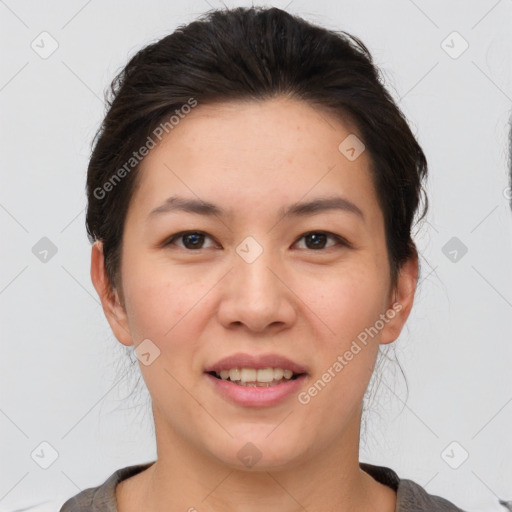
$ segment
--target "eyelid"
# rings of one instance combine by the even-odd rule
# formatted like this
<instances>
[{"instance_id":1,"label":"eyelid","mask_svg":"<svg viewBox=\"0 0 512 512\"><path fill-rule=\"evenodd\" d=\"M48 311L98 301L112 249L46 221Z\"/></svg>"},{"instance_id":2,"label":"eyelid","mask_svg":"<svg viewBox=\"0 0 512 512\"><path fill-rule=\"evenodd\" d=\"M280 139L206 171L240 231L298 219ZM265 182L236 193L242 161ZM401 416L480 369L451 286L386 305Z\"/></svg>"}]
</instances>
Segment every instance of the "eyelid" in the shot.
<instances>
[{"instance_id":1,"label":"eyelid","mask_svg":"<svg viewBox=\"0 0 512 512\"><path fill-rule=\"evenodd\" d=\"M169 237L162 243L162 247L166 247L170 245L174 245L174 241L182 238L183 236L191 234L198 234L203 235L207 238L214 240L212 236L205 232L200 230L186 230L174 234ZM179 248L189 252L198 252L203 248L197 249L187 249L186 247L182 247L178 246Z\"/></svg>"},{"instance_id":2,"label":"eyelid","mask_svg":"<svg viewBox=\"0 0 512 512\"><path fill-rule=\"evenodd\" d=\"M344 237L331 232L318 229L320 230L310 230L301 234L292 245L296 244L307 236L313 234L322 234L338 242L334 245L326 248L314 249L305 248L299 250L305 250L311 252L316 252L320 253L325 252L338 246L350 248L354 246ZM203 231L199 230L186 230L174 234L167 238L161 245L164 248L171 245L174 245L174 241L179 239L188 234L197 234L204 235L205 237L215 241L214 237ZM176 246L188 252L200 252L200 250L205 248L193 249L189 249L185 247Z\"/></svg>"},{"instance_id":3,"label":"eyelid","mask_svg":"<svg viewBox=\"0 0 512 512\"><path fill-rule=\"evenodd\" d=\"M329 249L335 248L336 245L341 246L345 246L351 248L352 244L342 236L328 231L322 230L311 230L306 232L299 236L294 244L311 234L321 234L325 235L329 238L333 239L338 243L332 246L322 249L314 250L316 249L304 249L313 252L325 252Z\"/></svg>"}]
</instances>

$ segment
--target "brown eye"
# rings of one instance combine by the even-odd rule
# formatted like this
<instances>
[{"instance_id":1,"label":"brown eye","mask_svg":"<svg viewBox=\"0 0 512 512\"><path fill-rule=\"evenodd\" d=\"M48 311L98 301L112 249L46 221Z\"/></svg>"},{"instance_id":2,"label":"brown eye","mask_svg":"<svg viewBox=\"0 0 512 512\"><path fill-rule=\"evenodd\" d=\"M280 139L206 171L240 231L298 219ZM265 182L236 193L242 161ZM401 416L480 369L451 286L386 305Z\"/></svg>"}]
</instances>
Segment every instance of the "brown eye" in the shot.
<instances>
[{"instance_id":1,"label":"brown eye","mask_svg":"<svg viewBox=\"0 0 512 512\"><path fill-rule=\"evenodd\" d=\"M181 246L175 243L176 240L183 240L183 245L181 247L192 250L202 249L205 238L211 238L203 232L197 231L189 231L175 234L165 242L164 246L175 245Z\"/></svg>"},{"instance_id":2,"label":"brown eye","mask_svg":"<svg viewBox=\"0 0 512 512\"><path fill-rule=\"evenodd\" d=\"M332 247L336 245L348 246L348 243L338 236L331 233L320 231L315 231L304 234L299 240L306 239L306 248L313 250L319 250ZM338 243L332 244L326 248L326 243L328 239L333 240Z\"/></svg>"}]
</instances>

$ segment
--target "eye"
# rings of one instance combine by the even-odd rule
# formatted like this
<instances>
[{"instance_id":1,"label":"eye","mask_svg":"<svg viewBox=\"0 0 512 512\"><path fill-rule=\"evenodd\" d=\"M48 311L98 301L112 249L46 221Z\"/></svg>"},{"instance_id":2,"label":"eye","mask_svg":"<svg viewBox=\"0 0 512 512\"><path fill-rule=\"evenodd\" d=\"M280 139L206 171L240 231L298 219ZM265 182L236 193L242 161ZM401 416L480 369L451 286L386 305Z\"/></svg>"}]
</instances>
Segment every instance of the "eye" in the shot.
<instances>
[{"instance_id":1,"label":"eye","mask_svg":"<svg viewBox=\"0 0 512 512\"><path fill-rule=\"evenodd\" d=\"M330 238L335 241L339 245L345 246L349 247L350 245L346 240L339 236L332 233L320 231L313 231L303 234L299 240L306 239L306 244L307 246L309 241L310 245L305 248L314 250L325 249L325 244L326 240ZM334 244L326 248L332 247L337 244Z\"/></svg>"},{"instance_id":2,"label":"eye","mask_svg":"<svg viewBox=\"0 0 512 512\"><path fill-rule=\"evenodd\" d=\"M316 251L332 247L337 245L350 247L350 244L343 238L332 233L321 231L312 231L302 235L298 240L306 239L306 249L308 249ZM207 248L209 247L203 247L205 238L213 239L208 235L201 231L183 231L185 232L176 233L164 242L163 246L176 245L185 249L196 250ZM332 239L335 243L326 247L325 244L328 239ZM177 239L183 241L183 245L176 244Z\"/></svg>"},{"instance_id":3,"label":"eye","mask_svg":"<svg viewBox=\"0 0 512 512\"><path fill-rule=\"evenodd\" d=\"M210 238L207 234L200 231L186 231L175 234L164 242L164 246L177 245L174 242L179 239L184 241L183 248L193 250L202 249L201 245L203 244L205 237Z\"/></svg>"}]
</instances>

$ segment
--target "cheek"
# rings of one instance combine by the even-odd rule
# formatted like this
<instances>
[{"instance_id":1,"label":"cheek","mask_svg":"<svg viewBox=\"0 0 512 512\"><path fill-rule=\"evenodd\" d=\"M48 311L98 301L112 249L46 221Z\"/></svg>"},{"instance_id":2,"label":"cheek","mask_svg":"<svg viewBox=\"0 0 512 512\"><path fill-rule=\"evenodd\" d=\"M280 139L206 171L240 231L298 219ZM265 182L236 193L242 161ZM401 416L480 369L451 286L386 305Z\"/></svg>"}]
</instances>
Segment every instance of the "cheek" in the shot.
<instances>
[{"instance_id":1,"label":"cheek","mask_svg":"<svg viewBox=\"0 0 512 512\"><path fill-rule=\"evenodd\" d=\"M200 301L205 283L191 281L183 272L156 264L148 264L149 260L132 258L125 261L124 282L124 288L127 299L126 307L131 330L137 335L136 341L146 338L153 339L160 344L170 345L176 337L176 331L185 329L197 324L191 321L194 307Z\"/></svg>"},{"instance_id":2,"label":"cheek","mask_svg":"<svg viewBox=\"0 0 512 512\"><path fill-rule=\"evenodd\" d=\"M172 401L178 403L185 410L188 406L182 392L181 384L188 389L194 385L194 373L197 356L201 349L202 334L210 317L204 310L209 307L208 299L213 296L208 294L214 284L210 280L186 273L179 269L170 269L157 264L137 267L132 265L131 272L126 272L127 280L127 311L130 327L136 345L148 338L158 348L158 357L149 365L139 364L143 377L151 394L158 403L160 398L173 397Z\"/></svg>"},{"instance_id":3,"label":"cheek","mask_svg":"<svg viewBox=\"0 0 512 512\"><path fill-rule=\"evenodd\" d=\"M362 271L348 270L340 277L328 281L320 288L311 288L308 297L305 301L320 320L314 321L318 328L318 333L315 337L315 354L316 368L303 397L308 403L304 408L315 417L322 418L323 429L331 435L335 435L338 430L345 426L339 422L348 422L359 408L373 371L379 347L379 335L371 331L382 311L384 288L379 282L379 273L366 266ZM311 433L314 434L314 425L310 425ZM309 284L313 285L313 278Z\"/></svg>"},{"instance_id":4,"label":"cheek","mask_svg":"<svg viewBox=\"0 0 512 512\"><path fill-rule=\"evenodd\" d=\"M378 318L385 302L385 289L380 269L369 265L354 266L350 268L338 268L320 281L315 275L302 281L299 295L308 306L316 315L324 326L322 340L335 340L337 347L341 343L349 342L365 329L373 325Z\"/></svg>"},{"instance_id":5,"label":"cheek","mask_svg":"<svg viewBox=\"0 0 512 512\"><path fill-rule=\"evenodd\" d=\"M169 401L178 405L180 409L191 414L197 413L181 387L190 388L193 381L190 366L199 348L200 331L202 327L197 314L200 310L199 300L204 293L202 285L194 285L182 278L181 283L177 275L166 276L162 269L155 266L145 271L131 273L127 283L127 311L130 327L137 345L148 338L157 348L153 351L158 354L150 364L146 365L140 359L139 366L149 392L157 405Z\"/></svg>"}]
</instances>

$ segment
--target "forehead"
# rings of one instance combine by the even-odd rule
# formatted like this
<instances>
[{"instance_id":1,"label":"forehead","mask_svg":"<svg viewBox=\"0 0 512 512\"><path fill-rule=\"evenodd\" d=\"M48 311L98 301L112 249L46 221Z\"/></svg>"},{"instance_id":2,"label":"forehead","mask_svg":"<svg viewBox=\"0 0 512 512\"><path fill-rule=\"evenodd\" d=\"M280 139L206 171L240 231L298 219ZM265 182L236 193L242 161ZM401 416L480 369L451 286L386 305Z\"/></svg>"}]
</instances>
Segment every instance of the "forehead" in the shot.
<instances>
[{"instance_id":1,"label":"forehead","mask_svg":"<svg viewBox=\"0 0 512 512\"><path fill-rule=\"evenodd\" d=\"M283 210L283 202L289 204L305 199L339 193L365 210L376 208L377 204L370 173L370 158L365 150L355 159L350 159L342 152L344 142L352 137L360 138L348 120L345 124L339 119L302 101L286 98L277 98L273 100L219 103L212 105L199 105L181 119L145 158L139 167L140 178L137 203L143 203L146 214L176 192L217 204L224 204L226 210L234 211L244 206L248 207L264 203L270 208Z\"/></svg>"}]
</instances>

